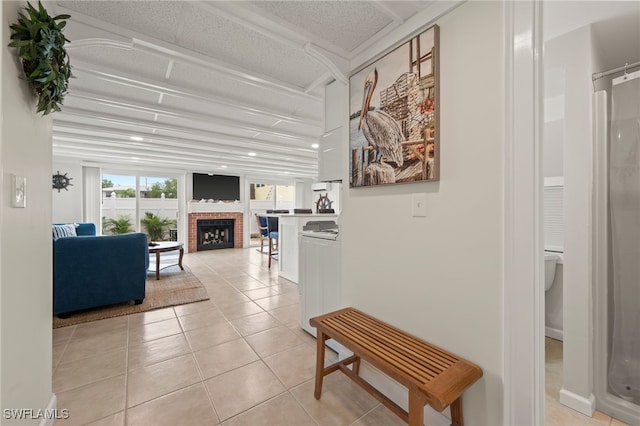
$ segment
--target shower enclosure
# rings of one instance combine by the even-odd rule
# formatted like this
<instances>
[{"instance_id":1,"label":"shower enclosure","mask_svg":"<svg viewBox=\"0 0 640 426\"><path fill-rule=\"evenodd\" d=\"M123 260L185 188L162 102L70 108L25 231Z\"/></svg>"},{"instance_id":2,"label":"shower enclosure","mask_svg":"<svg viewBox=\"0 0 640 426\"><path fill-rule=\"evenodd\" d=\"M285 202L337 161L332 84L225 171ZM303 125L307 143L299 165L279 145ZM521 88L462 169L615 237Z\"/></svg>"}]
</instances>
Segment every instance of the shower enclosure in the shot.
<instances>
[{"instance_id":1,"label":"shower enclosure","mask_svg":"<svg viewBox=\"0 0 640 426\"><path fill-rule=\"evenodd\" d=\"M640 71L624 75L613 80L610 103L611 108L610 127L607 118L607 92L594 93L594 135L595 141L594 164L594 253L595 359L595 388L598 409L632 425L640 425Z\"/></svg>"}]
</instances>

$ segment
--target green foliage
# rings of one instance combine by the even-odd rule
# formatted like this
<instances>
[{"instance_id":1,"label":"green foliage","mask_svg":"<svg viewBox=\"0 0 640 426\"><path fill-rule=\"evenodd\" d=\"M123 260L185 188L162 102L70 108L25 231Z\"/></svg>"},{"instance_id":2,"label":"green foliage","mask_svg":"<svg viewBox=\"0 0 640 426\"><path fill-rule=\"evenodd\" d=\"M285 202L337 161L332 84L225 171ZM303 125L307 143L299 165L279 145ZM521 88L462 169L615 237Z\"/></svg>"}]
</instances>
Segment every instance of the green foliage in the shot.
<instances>
[{"instance_id":1,"label":"green foliage","mask_svg":"<svg viewBox=\"0 0 640 426\"><path fill-rule=\"evenodd\" d=\"M102 188L113 188L113 182L107 179L102 179Z\"/></svg>"},{"instance_id":2,"label":"green foliage","mask_svg":"<svg viewBox=\"0 0 640 426\"><path fill-rule=\"evenodd\" d=\"M150 240L153 241L162 241L166 235L166 231L169 227L176 226L177 222L176 220L166 218L162 218L150 212L145 212L145 217L141 219L141 223L146 230Z\"/></svg>"},{"instance_id":3,"label":"green foliage","mask_svg":"<svg viewBox=\"0 0 640 426\"><path fill-rule=\"evenodd\" d=\"M20 12L18 21L9 27L12 31L11 40L14 40L7 46L17 48L18 57L22 60L23 70L31 88L38 97L37 112L42 112L44 116L54 111L59 111L68 89L68 81L71 76L71 68L64 44L68 41L62 32L70 15L50 16L39 1L38 8L34 8L29 2L25 8L26 14Z\"/></svg>"},{"instance_id":4,"label":"green foliage","mask_svg":"<svg viewBox=\"0 0 640 426\"><path fill-rule=\"evenodd\" d=\"M121 198L135 198L136 194L135 190L132 188L128 188L124 189L114 190L114 191L120 199Z\"/></svg>"},{"instance_id":5,"label":"green foliage","mask_svg":"<svg viewBox=\"0 0 640 426\"><path fill-rule=\"evenodd\" d=\"M161 198L161 194L164 193L166 198L177 198L177 179L167 179L163 184L156 182L151 187L147 192L146 197L149 198Z\"/></svg>"},{"instance_id":6,"label":"green foliage","mask_svg":"<svg viewBox=\"0 0 640 426\"><path fill-rule=\"evenodd\" d=\"M103 231L108 231L112 234L124 234L128 233L133 232L130 215L121 215L116 219L111 218L107 219L103 219Z\"/></svg>"}]
</instances>

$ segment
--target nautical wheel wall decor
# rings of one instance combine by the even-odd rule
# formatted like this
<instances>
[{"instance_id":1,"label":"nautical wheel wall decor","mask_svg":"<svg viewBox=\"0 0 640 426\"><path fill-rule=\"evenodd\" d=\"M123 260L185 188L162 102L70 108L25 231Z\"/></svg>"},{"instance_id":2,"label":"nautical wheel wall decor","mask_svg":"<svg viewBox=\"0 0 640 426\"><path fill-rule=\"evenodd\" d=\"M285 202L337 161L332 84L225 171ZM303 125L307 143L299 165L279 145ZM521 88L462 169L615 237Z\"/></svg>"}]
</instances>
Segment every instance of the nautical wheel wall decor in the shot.
<instances>
[{"instance_id":1,"label":"nautical wheel wall decor","mask_svg":"<svg viewBox=\"0 0 640 426\"><path fill-rule=\"evenodd\" d=\"M316 213L319 213L323 211L329 210L331 209L332 201L328 198L328 194L324 194L323 196L322 193L316 203Z\"/></svg>"},{"instance_id":2,"label":"nautical wheel wall decor","mask_svg":"<svg viewBox=\"0 0 640 426\"><path fill-rule=\"evenodd\" d=\"M70 182L73 178L67 176L67 173L61 174L58 170L57 173L53 175L52 180L52 188L58 190L59 193L61 189L64 189L68 191L68 186L74 186Z\"/></svg>"}]
</instances>

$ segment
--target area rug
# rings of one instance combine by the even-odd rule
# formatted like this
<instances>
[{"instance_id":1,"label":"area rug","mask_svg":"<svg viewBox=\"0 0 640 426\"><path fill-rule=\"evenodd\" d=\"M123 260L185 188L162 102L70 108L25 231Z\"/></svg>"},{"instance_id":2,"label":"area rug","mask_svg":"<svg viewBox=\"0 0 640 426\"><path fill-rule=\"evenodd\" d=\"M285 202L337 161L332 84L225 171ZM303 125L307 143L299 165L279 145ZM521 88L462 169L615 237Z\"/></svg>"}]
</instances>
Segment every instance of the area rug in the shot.
<instances>
[{"instance_id":1,"label":"area rug","mask_svg":"<svg viewBox=\"0 0 640 426\"><path fill-rule=\"evenodd\" d=\"M191 303L209 299L206 289L195 275L187 268L183 272L176 266L162 270L160 274L160 280L155 280L155 272L148 273L146 283L146 294L143 303L139 305L129 304L120 304L77 312L72 314L67 318L53 317L53 328L57 328L108 318L142 312L172 306Z\"/></svg>"}]
</instances>

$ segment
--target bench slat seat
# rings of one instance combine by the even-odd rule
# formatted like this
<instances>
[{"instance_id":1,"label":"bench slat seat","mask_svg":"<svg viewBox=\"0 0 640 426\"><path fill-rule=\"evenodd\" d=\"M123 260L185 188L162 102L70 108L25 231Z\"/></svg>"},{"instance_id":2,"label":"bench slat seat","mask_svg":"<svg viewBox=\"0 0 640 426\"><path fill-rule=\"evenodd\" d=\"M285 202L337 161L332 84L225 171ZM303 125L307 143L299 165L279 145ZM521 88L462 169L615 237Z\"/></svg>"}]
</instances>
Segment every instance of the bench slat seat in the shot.
<instances>
[{"instance_id":1,"label":"bench slat seat","mask_svg":"<svg viewBox=\"0 0 640 426\"><path fill-rule=\"evenodd\" d=\"M451 405L452 425L463 426L461 398L462 393L482 376L482 370L476 365L440 348L370 316L353 308L347 308L313 318L309 323L318 330L315 398L320 399L323 377L339 369L406 421L413 426L423 426L423 408L427 403L439 412ZM360 358L365 360L407 388L409 392L409 409L408 413L394 403L359 376ZM353 352L355 355L324 369L324 343L331 337ZM353 368L346 368L351 363Z\"/></svg>"}]
</instances>

